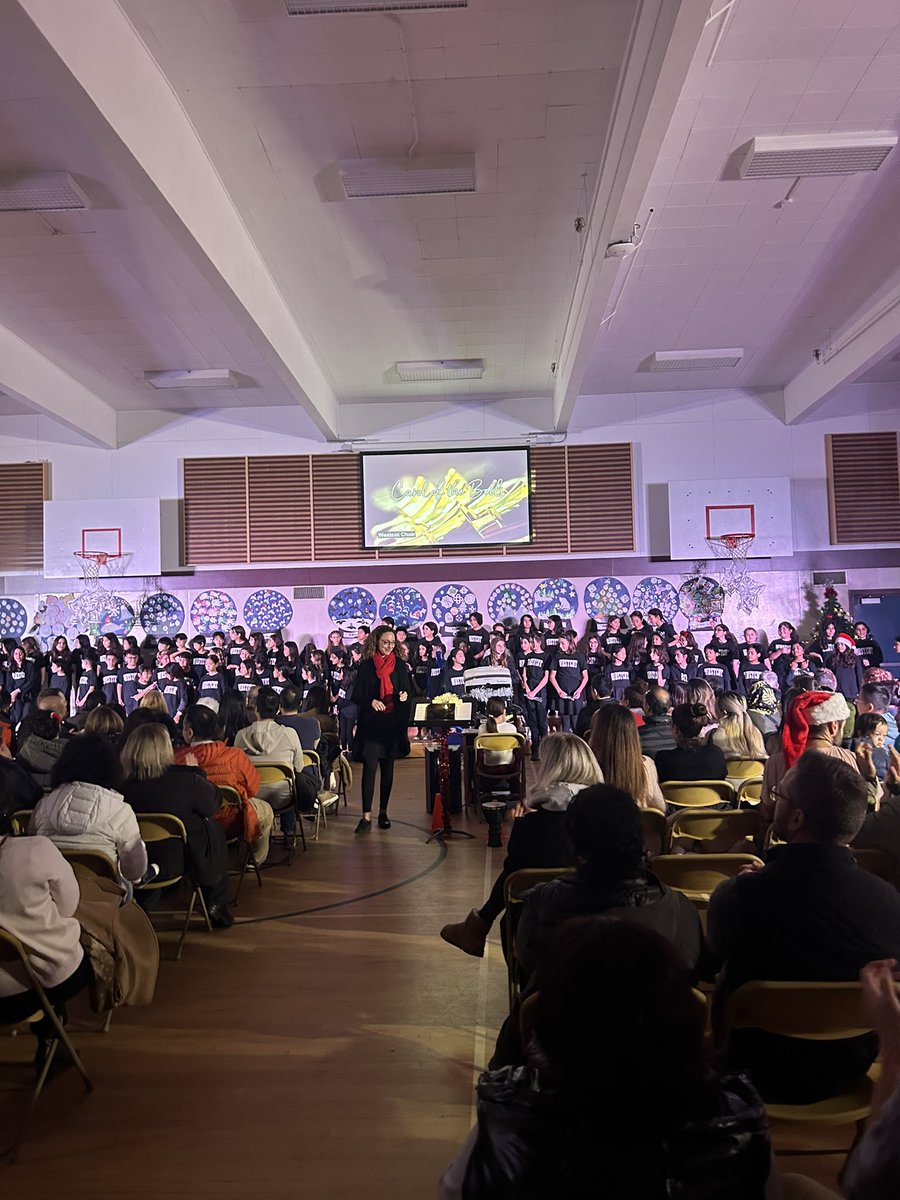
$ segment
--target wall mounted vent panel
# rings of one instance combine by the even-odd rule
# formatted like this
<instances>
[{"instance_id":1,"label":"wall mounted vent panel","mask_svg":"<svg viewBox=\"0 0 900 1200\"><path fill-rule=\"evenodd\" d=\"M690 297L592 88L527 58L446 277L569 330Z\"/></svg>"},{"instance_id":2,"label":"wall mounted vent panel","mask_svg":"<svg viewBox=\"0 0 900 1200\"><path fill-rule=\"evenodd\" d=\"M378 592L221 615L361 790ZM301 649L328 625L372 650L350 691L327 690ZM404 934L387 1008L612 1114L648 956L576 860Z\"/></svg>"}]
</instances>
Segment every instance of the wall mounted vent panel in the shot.
<instances>
[{"instance_id":1,"label":"wall mounted vent panel","mask_svg":"<svg viewBox=\"0 0 900 1200\"><path fill-rule=\"evenodd\" d=\"M362 159L337 162L337 191L333 185L328 190L330 199L352 199L383 198L439 194L474 193L476 188L475 155L468 154L433 158Z\"/></svg>"},{"instance_id":2,"label":"wall mounted vent panel","mask_svg":"<svg viewBox=\"0 0 900 1200\"><path fill-rule=\"evenodd\" d=\"M740 178L798 178L806 176L835 175L877 170L897 143L896 135L864 135L822 134L821 135L760 137L753 139L739 168Z\"/></svg>"},{"instance_id":3,"label":"wall mounted vent panel","mask_svg":"<svg viewBox=\"0 0 900 1200\"><path fill-rule=\"evenodd\" d=\"M292 16L412 11L419 10L457 9L467 7L468 0L285 0L288 14Z\"/></svg>"},{"instance_id":4,"label":"wall mounted vent panel","mask_svg":"<svg viewBox=\"0 0 900 1200\"><path fill-rule=\"evenodd\" d=\"M481 379L484 373L484 361L480 359L449 359L396 362L396 370L402 382L446 381L474 379Z\"/></svg>"},{"instance_id":5,"label":"wall mounted vent panel","mask_svg":"<svg viewBox=\"0 0 900 1200\"><path fill-rule=\"evenodd\" d=\"M298 586L293 588L293 598L296 600L324 600L326 593L324 585L309 585L307 586Z\"/></svg>"},{"instance_id":6,"label":"wall mounted vent panel","mask_svg":"<svg viewBox=\"0 0 900 1200\"><path fill-rule=\"evenodd\" d=\"M16 176L4 175L0 180L0 212L13 212L34 211L38 212L80 210L90 208L90 200L67 172L50 172L21 174Z\"/></svg>"},{"instance_id":7,"label":"wall mounted vent panel","mask_svg":"<svg viewBox=\"0 0 900 1200\"><path fill-rule=\"evenodd\" d=\"M651 356L647 368L650 372L712 370L733 367L739 364L743 356L743 348L727 348L725 349L669 351L658 351Z\"/></svg>"},{"instance_id":8,"label":"wall mounted vent panel","mask_svg":"<svg viewBox=\"0 0 900 1200\"><path fill-rule=\"evenodd\" d=\"M14 572L41 572L43 568L44 537L43 528L43 503L49 497L48 480L48 463L40 462L0 463L0 574Z\"/></svg>"}]
</instances>

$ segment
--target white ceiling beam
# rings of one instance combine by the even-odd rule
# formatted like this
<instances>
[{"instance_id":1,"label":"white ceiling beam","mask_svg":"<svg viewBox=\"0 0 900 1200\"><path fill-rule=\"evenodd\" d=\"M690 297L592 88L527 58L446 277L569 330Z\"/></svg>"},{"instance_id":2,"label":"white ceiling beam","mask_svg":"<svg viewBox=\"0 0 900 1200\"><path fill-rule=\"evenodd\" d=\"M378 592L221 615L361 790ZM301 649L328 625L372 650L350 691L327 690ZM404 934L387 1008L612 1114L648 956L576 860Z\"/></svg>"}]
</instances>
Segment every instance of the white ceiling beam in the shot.
<instances>
[{"instance_id":1,"label":"white ceiling beam","mask_svg":"<svg viewBox=\"0 0 900 1200\"><path fill-rule=\"evenodd\" d=\"M790 425L808 414L841 388L854 382L875 364L889 357L900 348L900 286L899 284L833 337L829 345L810 351L811 361L784 388L785 422Z\"/></svg>"},{"instance_id":2,"label":"white ceiling beam","mask_svg":"<svg viewBox=\"0 0 900 1200\"><path fill-rule=\"evenodd\" d=\"M0 325L0 390L14 397L107 448L117 448L117 414L111 407L77 380L5 326Z\"/></svg>"},{"instance_id":3,"label":"white ceiling beam","mask_svg":"<svg viewBox=\"0 0 900 1200\"><path fill-rule=\"evenodd\" d=\"M622 261L603 258L609 242L628 239L635 221L647 220L640 207L674 110L709 14L709 0L642 0L636 14L609 132L600 163L597 186L587 216L584 250L557 359L554 399L556 429L567 428Z\"/></svg>"},{"instance_id":4,"label":"white ceiling beam","mask_svg":"<svg viewBox=\"0 0 900 1200\"><path fill-rule=\"evenodd\" d=\"M175 90L116 0L17 0L27 14L152 181L272 347L299 388L302 401L320 430L328 437L336 436L337 406L333 390L253 240Z\"/></svg>"}]
</instances>

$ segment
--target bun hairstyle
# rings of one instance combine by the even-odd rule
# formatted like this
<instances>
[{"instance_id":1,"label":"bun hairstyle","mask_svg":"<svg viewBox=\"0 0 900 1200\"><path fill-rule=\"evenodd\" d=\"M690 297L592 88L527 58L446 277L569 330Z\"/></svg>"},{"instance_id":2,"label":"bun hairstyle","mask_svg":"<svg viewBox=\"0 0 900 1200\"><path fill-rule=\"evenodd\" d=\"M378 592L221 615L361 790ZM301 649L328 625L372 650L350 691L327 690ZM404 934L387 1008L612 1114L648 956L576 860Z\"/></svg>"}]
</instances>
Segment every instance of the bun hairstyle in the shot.
<instances>
[{"instance_id":1,"label":"bun hairstyle","mask_svg":"<svg viewBox=\"0 0 900 1200\"><path fill-rule=\"evenodd\" d=\"M672 720L674 728L684 741L689 742L698 741L704 727L712 723L712 719L706 706L701 703L684 703L675 706L672 712Z\"/></svg>"}]
</instances>

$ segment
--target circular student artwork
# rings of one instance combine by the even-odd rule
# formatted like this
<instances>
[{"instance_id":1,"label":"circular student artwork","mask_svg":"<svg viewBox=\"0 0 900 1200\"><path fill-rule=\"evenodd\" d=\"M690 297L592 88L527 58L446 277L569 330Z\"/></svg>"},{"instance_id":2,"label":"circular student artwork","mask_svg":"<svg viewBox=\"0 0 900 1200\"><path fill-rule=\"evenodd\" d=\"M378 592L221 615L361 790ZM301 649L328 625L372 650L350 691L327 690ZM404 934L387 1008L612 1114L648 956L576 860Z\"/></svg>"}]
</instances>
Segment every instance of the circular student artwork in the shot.
<instances>
[{"instance_id":1,"label":"circular student artwork","mask_svg":"<svg viewBox=\"0 0 900 1200\"><path fill-rule=\"evenodd\" d=\"M478 601L472 589L467 584L445 584L436 591L432 600L432 613L439 625L464 623L471 614L478 610Z\"/></svg>"},{"instance_id":2,"label":"circular student artwork","mask_svg":"<svg viewBox=\"0 0 900 1200\"><path fill-rule=\"evenodd\" d=\"M705 575L697 575L686 580L680 587L678 593L681 612L690 619L696 619L701 622L710 620L715 621L721 619L725 605L725 592L717 580Z\"/></svg>"},{"instance_id":3,"label":"circular student artwork","mask_svg":"<svg viewBox=\"0 0 900 1200\"><path fill-rule=\"evenodd\" d=\"M231 595L218 589L207 589L198 593L191 604L190 613L191 624L198 633L209 635L220 630L226 632L237 623L238 618L237 607Z\"/></svg>"},{"instance_id":4,"label":"circular student artwork","mask_svg":"<svg viewBox=\"0 0 900 1200\"><path fill-rule=\"evenodd\" d=\"M49 594L40 599L36 608L31 627L33 635L37 637L44 650L49 650L52 641L59 636L65 636L71 645L78 633L83 632L69 604L74 598L73 594L63 595Z\"/></svg>"},{"instance_id":5,"label":"circular student artwork","mask_svg":"<svg viewBox=\"0 0 900 1200\"><path fill-rule=\"evenodd\" d=\"M268 588L262 588L252 593L246 600L243 607L243 620L251 629L266 633L276 632L288 626L293 618L293 607L290 601L282 592Z\"/></svg>"},{"instance_id":6,"label":"circular student artwork","mask_svg":"<svg viewBox=\"0 0 900 1200\"><path fill-rule=\"evenodd\" d=\"M679 592L667 579L655 576L643 578L635 589L633 595L633 602L634 608L644 613L645 617L648 610L652 608L657 608L661 610L666 621L672 621L679 610Z\"/></svg>"},{"instance_id":7,"label":"circular student artwork","mask_svg":"<svg viewBox=\"0 0 900 1200\"><path fill-rule=\"evenodd\" d=\"M520 584L513 582L509 582L498 585L491 593L487 602L487 611L492 622L501 622L508 618L512 618L517 621L526 613L531 613L533 605L533 598L529 590Z\"/></svg>"},{"instance_id":8,"label":"circular student artwork","mask_svg":"<svg viewBox=\"0 0 900 1200\"><path fill-rule=\"evenodd\" d=\"M579 609L578 593L572 582L562 577L543 580L534 591L534 612L537 617L543 619L557 613L565 623L573 620Z\"/></svg>"},{"instance_id":9,"label":"circular student artwork","mask_svg":"<svg viewBox=\"0 0 900 1200\"><path fill-rule=\"evenodd\" d=\"M104 606L97 615L97 624L101 635L110 633L122 637L128 634L134 626L136 621L136 614L131 604L122 597L111 594L104 602Z\"/></svg>"},{"instance_id":10,"label":"circular student artwork","mask_svg":"<svg viewBox=\"0 0 900 1200\"><path fill-rule=\"evenodd\" d=\"M631 598L628 589L624 583L615 577L600 577L588 583L584 590L584 604L586 614L596 620L605 620L612 615L623 615L628 612L631 602Z\"/></svg>"},{"instance_id":11,"label":"circular student artwork","mask_svg":"<svg viewBox=\"0 0 900 1200\"><path fill-rule=\"evenodd\" d=\"M360 625L374 625L378 611L375 597L367 588L352 586L343 589L335 594L329 602L328 607L329 618L335 628L346 634L355 634Z\"/></svg>"},{"instance_id":12,"label":"circular student artwork","mask_svg":"<svg viewBox=\"0 0 900 1200\"><path fill-rule=\"evenodd\" d=\"M397 587L388 592L381 601L379 607L380 618L392 617L397 625L417 625L426 619L428 612L427 600L422 592L413 587Z\"/></svg>"},{"instance_id":13,"label":"circular student artwork","mask_svg":"<svg viewBox=\"0 0 900 1200\"><path fill-rule=\"evenodd\" d=\"M26 609L18 600L10 597L1 597L0 602L0 637L20 638L24 635L28 625L28 617Z\"/></svg>"},{"instance_id":14,"label":"circular student artwork","mask_svg":"<svg viewBox=\"0 0 900 1200\"><path fill-rule=\"evenodd\" d=\"M149 595L142 604L139 616L139 623L144 632L156 636L172 636L181 631L185 617L185 608L177 597L170 593L160 591Z\"/></svg>"}]
</instances>

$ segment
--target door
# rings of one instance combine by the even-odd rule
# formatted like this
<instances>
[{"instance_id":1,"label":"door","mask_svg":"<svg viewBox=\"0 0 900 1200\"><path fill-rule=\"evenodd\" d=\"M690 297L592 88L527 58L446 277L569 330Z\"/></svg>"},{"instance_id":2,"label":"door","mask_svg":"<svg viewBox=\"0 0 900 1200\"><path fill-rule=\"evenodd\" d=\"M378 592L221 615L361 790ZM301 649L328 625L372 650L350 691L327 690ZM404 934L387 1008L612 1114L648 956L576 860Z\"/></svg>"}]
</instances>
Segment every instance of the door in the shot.
<instances>
[{"instance_id":1,"label":"door","mask_svg":"<svg viewBox=\"0 0 900 1200\"><path fill-rule=\"evenodd\" d=\"M854 620L864 621L869 627L875 640L879 643L884 655L884 666L893 672L895 677L900 676L900 653L894 650L895 639L900 635L900 590L862 592L856 590L850 593L851 611Z\"/></svg>"}]
</instances>

